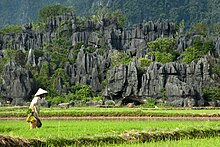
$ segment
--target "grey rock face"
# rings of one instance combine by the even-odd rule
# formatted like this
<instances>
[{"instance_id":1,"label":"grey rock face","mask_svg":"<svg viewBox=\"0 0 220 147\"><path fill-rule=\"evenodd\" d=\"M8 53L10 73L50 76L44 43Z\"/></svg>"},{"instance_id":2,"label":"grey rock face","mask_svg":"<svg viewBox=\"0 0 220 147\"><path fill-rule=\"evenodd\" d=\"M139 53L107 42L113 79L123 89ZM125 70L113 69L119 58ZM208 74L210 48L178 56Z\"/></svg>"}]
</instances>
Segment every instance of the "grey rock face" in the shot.
<instances>
[{"instance_id":1,"label":"grey rock face","mask_svg":"<svg viewBox=\"0 0 220 147\"><path fill-rule=\"evenodd\" d=\"M128 97L133 96L146 98L147 97L160 98L167 97L170 101L176 101L170 105L179 106L202 106L206 104L205 101L202 105L202 102L197 102L197 100L201 99L203 95L202 88L205 87L217 87L219 84L213 80L209 64L209 58L205 57L197 62L193 62L189 65L182 63L176 63L178 62L163 64L155 62L151 63L144 74L142 75L142 79L138 81L138 73L137 66L133 62L127 66L126 65L122 65L115 67L110 71L108 76L109 82L105 91L105 96L111 95L114 98L120 98L124 96ZM166 95L161 91L164 90L165 94Z\"/></svg>"},{"instance_id":2,"label":"grey rock face","mask_svg":"<svg viewBox=\"0 0 220 147\"><path fill-rule=\"evenodd\" d=\"M108 84L107 88L108 86L108 95L114 96L118 96L119 95L125 91L124 86L126 82L127 76L127 67L124 65L119 65L118 67L114 67L110 72L107 77L108 81L109 80Z\"/></svg>"},{"instance_id":3,"label":"grey rock face","mask_svg":"<svg viewBox=\"0 0 220 147\"><path fill-rule=\"evenodd\" d=\"M79 51L76 61L77 62L73 65L66 65L66 70L68 75L70 75L70 80L71 84L75 84L78 83L91 85L94 91L98 92L101 91L101 82L99 76L101 73L98 72L100 71L104 71L105 67L105 62L107 62L106 59L95 53L87 53L83 51L83 48L81 48L80 53Z\"/></svg>"},{"instance_id":4,"label":"grey rock face","mask_svg":"<svg viewBox=\"0 0 220 147\"><path fill-rule=\"evenodd\" d=\"M26 101L31 95L31 94L34 82L33 81L33 77L31 72L26 70L20 66L18 66L11 60L4 68L2 77L3 83L0 88L0 95L1 97L10 98L24 98Z\"/></svg>"},{"instance_id":5,"label":"grey rock face","mask_svg":"<svg viewBox=\"0 0 220 147\"><path fill-rule=\"evenodd\" d=\"M127 84L126 82L127 87L125 92L124 94L125 98L127 96L135 95L138 95L138 74L137 69L135 63L136 62L132 62L128 65L127 80Z\"/></svg>"},{"instance_id":6,"label":"grey rock face","mask_svg":"<svg viewBox=\"0 0 220 147\"><path fill-rule=\"evenodd\" d=\"M201 98L202 94L202 87L214 87L218 85L214 81L210 75L209 70L208 58L203 58L196 63L192 62L189 66L183 63L168 63L163 65L159 63L152 63L148 68L147 72L143 75L142 80L142 84L139 95L149 97L161 97L160 92L162 88L165 88L167 97L171 98L184 97Z\"/></svg>"},{"instance_id":7,"label":"grey rock face","mask_svg":"<svg viewBox=\"0 0 220 147\"><path fill-rule=\"evenodd\" d=\"M217 54L220 54L220 36L218 36L213 39L215 43L215 46Z\"/></svg>"},{"instance_id":8,"label":"grey rock face","mask_svg":"<svg viewBox=\"0 0 220 147\"><path fill-rule=\"evenodd\" d=\"M152 63L143 71L140 70L140 66L136 58L143 58L150 50L147 46L148 42L163 38L175 38L177 43L177 50L180 54L189 47L197 36L176 37L176 27L174 23L160 22L148 22L141 24L137 24L130 28L118 28L116 24L108 20L103 20L103 24L97 23L91 20L86 21L83 25L78 23L75 14L71 13L67 13L61 16L47 18L46 29L42 32L35 32L32 25L30 24L24 26L23 32L16 34L12 34L0 35L0 58L5 58L5 49L10 48L16 50L21 50L28 53L27 61L27 65L36 66L36 68L41 69L43 62L52 62L52 54L45 53L35 61L34 49L40 49L44 51L44 44L50 43L60 35L72 36L69 38L72 46L69 58L74 58L74 47L78 42L83 42L87 45L95 47L97 49L94 53L86 52L86 47L82 47L77 56L75 63L66 62L63 67L70 80L70 86L78 83L91 85L96 94L104 90L104 96L112 98L113 100L125 97L133 97L142 98L151 97L160 99L169 98L170 102L175 101L172 105L181 106L187 106L204 105L207 103L201 99L203 95L202 90L203 87L219 87L219 83L215 81L220 77L213 78L212 65L211 57L205 57L197 62L193 62L187 65L179 62L163 64L155 62L155 56L151 56ZM5 68L2 75L3 83L1 86L0 96L14 98L23 98L27 99L31 94L32 88L34 85L32 74L28 71L11 61ZM115 50L119 50L136 59L127 65L121 65L113 67L111 59L111 53ZM56 80L56 89L59 94L68 92L68 88L59 76ZM216 49L216 54L220 54L220 41L219 36L213 38ZM55 65L49 70L55 71L59 65ZM101 55L99 51L104 49Z\"/></svg>"},{"instance_id":9,"label":"grey rock face","mask_svg":"<svg viewBox=\"0 0 220 147\"><path fill-rule=\"evenodd\" d=\"M197 103L197 101L195 99L191 98L185 98L184 101L184 107L193 107L198 106Z\"/></svg>"}]
</instances>

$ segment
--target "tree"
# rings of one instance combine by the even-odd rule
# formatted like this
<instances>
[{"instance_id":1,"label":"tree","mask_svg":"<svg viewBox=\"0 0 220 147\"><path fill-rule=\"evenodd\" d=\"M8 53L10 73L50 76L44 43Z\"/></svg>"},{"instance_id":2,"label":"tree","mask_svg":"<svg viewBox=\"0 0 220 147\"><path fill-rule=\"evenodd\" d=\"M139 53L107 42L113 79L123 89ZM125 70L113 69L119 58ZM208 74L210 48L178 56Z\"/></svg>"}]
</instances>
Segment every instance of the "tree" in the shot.
<instances>
[{"instance_id":1,"label":"tree","mask_svg":"<svg viewBox=\"0 0 220 147\"><path fill-rule=\"evenodd\" d=\"M60 84L64 84L62 86L66 85L64 86L69 87L69 78L67 74L68 73L65 73L64 69L60 68L58 68L53 75L51 79L51 87L50 89L53 93L53 95L61 94L59 92L58 94L57 87L58 82L59 84L59 79L61 79L62 83Z\"/></svg>"},{"instance_id":2,"label":"tree","mask_svg":"<svg viewBox=\"0 0 220 147\"><path fill-rule=\"evenodd\" d=\"M48 62L44 62L42 65L41 70L40 68L39 74L37 71L34 75L34 78L37 86L35 87L41 87L47 89L49 86L50 88L50 67Z\"/></svg>"},{"instance_id":3,"label":"tree","mask_svg":"<svg viewBox=\"0 0 220 147\"><path fill-rule=\"evenodd\" d=\"M13 25L15 26L12 25L9 25L5 26L6 27L0 29L0 34L12 34L13 32L13 34L17 33L21 33L22 31L22 27L18 25Z\"/></svg>"},{"instance_id":4,"label":"tree","mask_svg":"<svg viewBox=\"0 0 220 147\"><path fill-rule=\"evenodd\" d=\"M179 25L179 32L181 35L184 31L185 27L185 22L183 18Z\"/></svg>"},{"instance_id":5,"label":"tree","mask_svg":"<svg viewBox=\"0 0 220 147\"><path fill-rule=\"evenodd\" d=\"M200 22L198 23L197 23L190 28L189 33L195 33L199 35L204 35L205 37L208 33L208 28L207 24L203 23L204 22Z\"/></svg>"},{"instance_id":6,"label":"tree","mask_svg":"<svg viewBox=\"0 0 220 147\"><path fill-rule=\"evenodd\" d=\"M111 19L115 20L117 23L119 28L122 28L124 25L126 20L126 16L121 12L123 11L118 10L114 11L111 15Z\"/></svg>"},{"instance_id":7,"label":"tree","mask_svg":"<svg viewBox=\"0 0 220 147\"><path fill-rule=\"evenodd\" d=\"M211 40L207 40L204 42L202 42L200 37L199 37L197 38L196 38L192 46L188 47L183 53L182 56L183 54L183 62L188 63L192 62L194 60L199 60L199 59L210 51L210 52L214 51L215 47L213 41Z\"/></svg>"},{"instance_id":8,"label":"tree","mask_svg":"<svg viewBox=\"0 0 220 147\"><path fill-rule=\"evenodd\" d=\"M202 90L204 94L204 98L205 98L209 100L220 100L220 88L203 88L203 90Z\"/></svg>"},{"instance_id":9,"label":"tree","mask_svg":"<svg viewBox=\"0 0 220 147\"><path fill-rule=\"evenodd\" d=\"M215 23L213 24L212 25L212 34L215 35L219 35L220 33L220 23Z\"/></svg>"},{"instance_id":10,"label":"tree","mask_svg":"<svg viewBox=\"0 0 220 147\"><path fill-rule=\"evenodd\" d=\"M121 12L123 11L118 10L114 11L112 9L104 7L100 7L102 8L98 8L95 12L95 15L93 17L94 20L101 24L103 24L103 20L107 19L109 20L117 23L118 27L123 27L124 24L126 19L125 15Z\"/></svg>"},{"instance_id":11,"label":"tree","mask_svg":"<svg viewBox=\"0 0 220 147\"><path fill-rule=\"evenodd\" d=\"M190 63L194 60L198 60L200 58L200 54L198 50L194 47L188 47L183 53L183 62L188 63Z\"/></svg>"},{"instance_id":12,"label":"tree","mask_svg":"<svg viewBox=\"0 0 220 147\"><path fill-rule=\"evenodd\" d=\"M156 51L152 51L154 52L151 52L148 54L156 56L155 57L155 61L165 64L166 63L173 62L175 58L175 56L170 53Z\"/></svg>"},{"instance_id":13,"label":"tree","mask_svg":"<svg viewBox=\"0 0 220 147\"><path fill-rule=\"evenodd\" d=\"M16 50L15 55L15 62L22 66L23 68L25 66L26 62L26 57L25 59L26 55L26 54L20 50Z\"/></svg>"},{"instance_id":14,"label":"tree","mask_svg":"<svg viewBox=\"0 0 220 147\"><path fill-rule=\"evenodd\" d=\"M150 42L149 42L146 44L150 47L151 51L167 52L171 52L170 53L174 51L176 43L176 40L172 38L165 38L157 40Z\"/></svg>"},{"instance_id":15,"label":"tree","mask_svg":"<svg viewBox=\"0 0 220 147\"><path fill-rule=\"evenodd\" d=\"M70 6L56 5L51 5L53 6L49 6L42 8L39 12L39 14L38 18L40 22L46 22L47 18L49 17L53 17L61 15L65 13L72 12L74 11L74 7Z\"/></svg>"},{"instance_id":16,"label":"tree","mask_svg":"<svg viewBox=\"0 0 220 147\"><path fill-rule=\"evenodd\" d=\"M156 56L155 57L155 61L163 63L172 62L174 61L177 55L177 54L175 50L176 46L176 40L172 38L165 38L161 39L155 41L149 42L146 44L150 47L151 51L151 52L147 54L152 55Z\"/></svg>"},{"instance_id":17,"label":"tree","mask_svg":"<svg viewBox=\"0 0 220 147\"><path fill-rule=\"evenodd\" d=\"M90 99L93 95L92 94L92 87L90 86L77 83L75 84L77 85L71 86L70 92L75 95L76 99L79 100L86 101Z\"/></svg>"}]
</instances>

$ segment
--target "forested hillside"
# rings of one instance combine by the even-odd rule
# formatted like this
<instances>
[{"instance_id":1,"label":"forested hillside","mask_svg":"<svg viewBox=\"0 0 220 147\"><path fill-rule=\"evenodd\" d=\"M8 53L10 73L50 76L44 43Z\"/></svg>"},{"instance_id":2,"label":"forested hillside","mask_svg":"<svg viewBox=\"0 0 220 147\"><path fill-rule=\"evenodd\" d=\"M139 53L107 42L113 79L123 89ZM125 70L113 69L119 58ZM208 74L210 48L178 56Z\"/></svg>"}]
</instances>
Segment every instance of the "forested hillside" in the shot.
<instances>
[{"instance_id":1,"label":"forested hillside","mask_svg":"<svg viewBox=\"0 0 220 147\"><path fill-rule=\"evenodd\" d=\"M39 9L43 8L45 6L56 4L68 5L69 6L74 6L76 11L78 15L87 15L93 13L97 7L104 6L110 7L114 9L121 9L127 17L127 24L140 23L144 21L154 20L167 20L175 22L179 22L184 19L185 23L188 27L193 24L202 21L210 25L220 21L220 0L177 0L173 1L165 0L73 0L75 1L67 0L30 0L0 0L0 26L11 24L23 24L32 21L36 21Z\"/></svg>"}]
</instances>

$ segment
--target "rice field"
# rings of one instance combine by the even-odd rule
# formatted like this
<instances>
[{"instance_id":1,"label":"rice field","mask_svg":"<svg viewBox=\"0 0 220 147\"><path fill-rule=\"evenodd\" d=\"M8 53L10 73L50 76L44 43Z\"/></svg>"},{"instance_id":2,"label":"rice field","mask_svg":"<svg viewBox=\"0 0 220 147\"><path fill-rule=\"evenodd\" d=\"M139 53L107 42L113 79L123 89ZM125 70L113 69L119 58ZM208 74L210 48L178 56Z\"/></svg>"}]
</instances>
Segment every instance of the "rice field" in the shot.
<instances>
[{"instance_id":1,"label":"rice field","mask_svg":"<svg viewBox=\"0 0 220 147\"><path fill-rule=\"evenodd\" d=\"M108 145L108 147L219 147L220 145L220 137L214 137L210 138L206 138L190 139L176 140L178 141L172 140L162 141L156 142L138 143L132 143L112 145Z\"/></svg>"},{"instance_id":2,"label":"rice field","mask_svg":"<svg viewBox=\"0 0 220 147\"><path fill-rule=\"evenodd\" d=\"M208 137L212 136L216 136L220 134L220 122L214 121L152 121L123 121L113 120L109 121L105 120L100 121L96 120L59 120L42 120L43 126L39 129L34 129L30 130L29 125L25 121L17 120L0 120L0 134L6 136L19 137L29 139L42 140L40 141L45 142L50 145L62 145L62 143L71 142L66 145L73 143L74 144L77 142L89 142L86 144L98 145L107 143L107 145L112 144L117 144L123 143L122 146L133 140L135 142L141 139L140 138L130 139L123 135L127 133L131 133L133 135L138 133L136 132L151 134L160 134L158 136L160 139L160 135L166 134L168 132L180 132L175 134L177 135L183 132L187 132L191 130L198 130L202 131L211 129L212 130L218 130L219 132L212 134L208 135ZM193 132L187 134L191 134L193 135L188 137L194 138ZM147 144L151 144L153 142L147 142ZM151 140L158 142L158 138L157 140ZM164 142L159 141L160 144Z\"/></svg>"},{"instance_id":3,"label":"rice field","mask_svg":"<svg viewBox=\"0 0 220 147\"><path fill-rule=\"evenodd\" d=\"M214 108L210 109L196 108L189 108L185 109L175 108L156 108L158 109L150 108L107 108L85 107L75 107L67 109L63 109L55 107L49 108L42 108L40 115L43 125L41 129L29 129L29 124L25 122L27 107L0 107L0 118L6 117L0 121L0 135L7 136L23 138L27 140L34 146L111 146L136 146L134 147L143 146L170 146L168 147L177 146L219 146L218 140L220 135L220 121L198 120L168 120L171 117L182 117L180 118L189 117L205 117L209 118L214 117L218 118L220 115L220 110ZM126 116L136 116L140 117L147 116L167 117L166 120L119 120L104 120L109 116L121 117ZM86 117L92 118L97 116L105 118L102 120L61 120L60 117ZM9 120L8 117L18 117L22 120ZM56 120L48 120L47 117L56 117Z\"/></svg>"},{"instance_id":4,"label":"rice field","mask_svg":"<svg viewBox=\"0 0 220 147\"><path fill-rule=\"evenodd\" d=\"M218 109L198 109L200 110L192 109L172 109L160 108L156 109L144 108L125 108L127 107L121 108L106 108L86 107L75 107L67 109L63 109L55 107L51 108L42 108L40 113L41 117L64 116L80 117L83 116L141 116L150 116L167 117L171 117L169 116L176 117L187 117L185 116L194 117L204 117L202 116L209 117L219 117L220 115L220 110ZM28 108L20 107L0 107L0 117L14 117L12 116L19 117L24 117L26 116L26 112Z\"/></svg>"}]
</instances>

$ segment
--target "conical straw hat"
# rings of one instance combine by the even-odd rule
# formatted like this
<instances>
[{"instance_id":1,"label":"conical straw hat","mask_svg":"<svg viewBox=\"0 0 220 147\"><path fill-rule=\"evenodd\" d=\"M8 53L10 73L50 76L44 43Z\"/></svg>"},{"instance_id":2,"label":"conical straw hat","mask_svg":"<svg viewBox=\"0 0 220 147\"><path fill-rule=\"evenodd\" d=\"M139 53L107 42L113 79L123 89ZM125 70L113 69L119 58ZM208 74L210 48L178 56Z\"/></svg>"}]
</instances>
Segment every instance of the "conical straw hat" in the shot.
<instances>
[{"instance_id":1,"label":"conical straw hat","mask_svg":"<svg viewBox=\"0 0 220 147\"><path fill-rule=\"evenodd\" d=\"M35 95L36 96L43 95L41 94L46 94L49 93L45 90L41 88L40 87Z\"/></svg>"}]
</instances>

